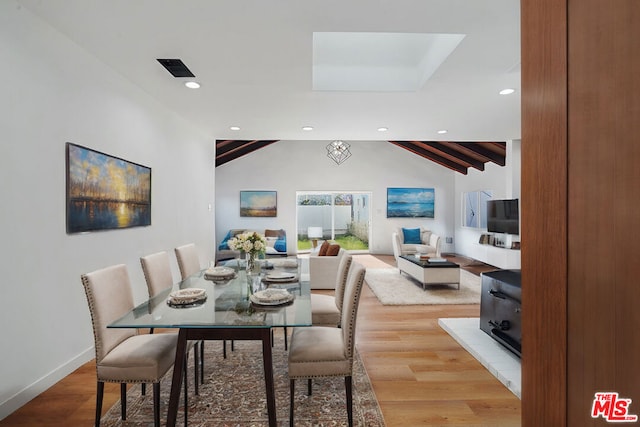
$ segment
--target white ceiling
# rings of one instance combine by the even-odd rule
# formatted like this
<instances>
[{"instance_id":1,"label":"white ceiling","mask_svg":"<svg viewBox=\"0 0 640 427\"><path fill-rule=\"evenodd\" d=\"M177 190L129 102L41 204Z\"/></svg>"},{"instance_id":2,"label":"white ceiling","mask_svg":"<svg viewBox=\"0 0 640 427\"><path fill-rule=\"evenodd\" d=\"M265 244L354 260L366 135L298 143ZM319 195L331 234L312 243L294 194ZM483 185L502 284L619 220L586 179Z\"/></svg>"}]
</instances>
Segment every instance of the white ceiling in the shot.
<instances>
[{"instance_id":1,"label":"white ceiling","mask_svg":"<svg viewBox=\"0 0 640 427\"><path fill-rule=\"evenodd\" d=\"M436 140L467 141L516 139L520 137L520 24L519 2L514 0L87 0L17 0L23 5L103 62L215 139L364 140ZM419 89L411 91L313 91L313 36L314 32L371 33L433 33L466 35L461 42ZM196 76L202 88L195 90L184 88L184 79L173 78L155 58L181 58ZM508 97L497 94L503 88L513 88L517 91ZM438 129L448 129L448 135L437 135ZM314 126L314 131L302 131L304 125ZM361 61L378 62L363 54ZM377 132L378 127L389 127L386 133ZM230 131L229 126L240 126L240 131ZM402 53L388 56L391 62Z\"/></svg>"}]
</instances>

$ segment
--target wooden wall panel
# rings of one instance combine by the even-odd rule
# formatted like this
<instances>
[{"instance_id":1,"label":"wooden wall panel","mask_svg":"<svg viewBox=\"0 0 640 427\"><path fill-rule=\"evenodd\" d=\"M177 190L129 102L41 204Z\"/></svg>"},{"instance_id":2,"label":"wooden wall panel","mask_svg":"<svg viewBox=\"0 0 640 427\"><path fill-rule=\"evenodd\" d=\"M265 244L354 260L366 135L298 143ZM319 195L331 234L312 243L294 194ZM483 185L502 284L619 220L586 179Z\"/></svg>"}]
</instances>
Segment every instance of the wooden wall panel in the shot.
<instances>
[{"instance_id":1,"label":"wooden wall panel","mask_svg":"<svg viewBox=\"0 0 640 427\"><path fill-rule=\"evenodd\" d=\"M522 252L523 350L522 361L522 427L552 426L566 427L566 339L567 287L567 122L566 3L555 0L521 0L522 108Z\"/></svg>"},{"instance_id":2,"label":"wooden wall panel","mask_svg":"<svg viewBox=\"0 0 640 427\"><path fill-rule=\"evenodd\" d=\"M640 287L640 262L637 258L640 235L640 28L640 2L636 0L522 0L522 199L523 357L522 426L585 426L606 425L604 418L591 418L591 408L595 392L610 391L632 400L630 413L640 415Z\"/></svg>"},{"instance_id":3,"label":"wooden wall panel","mask_svg":"<svg viewBox=\"0 0 640 427\"><path fill-rule=\"evenodd\" d=\"M637 307L640 297L640 263L636 259L640 237L640 28L640 3L636 0L577 0L569 2L568 24L569 100L569 182L568 381L568 426L603 425L604 419L591 419L590 411L595 391L617 391L622 397L633 398L632 412L640 415L640 311Z\"/></svg>"}]
</instances>

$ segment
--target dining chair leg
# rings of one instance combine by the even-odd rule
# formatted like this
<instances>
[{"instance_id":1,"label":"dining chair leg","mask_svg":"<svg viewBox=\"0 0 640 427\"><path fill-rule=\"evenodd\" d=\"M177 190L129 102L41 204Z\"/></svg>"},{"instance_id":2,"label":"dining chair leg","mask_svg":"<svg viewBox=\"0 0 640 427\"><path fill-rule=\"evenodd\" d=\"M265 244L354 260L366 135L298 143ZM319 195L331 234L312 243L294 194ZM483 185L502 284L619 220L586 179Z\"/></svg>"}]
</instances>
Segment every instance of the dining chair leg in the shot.
<instances>
[{"instance_id":1,"label":"dining chair leg","mask_svg":"<svg viewBox=\"0 0 640 427\"><path fill-rule=\"evenodd\" d=\"M293 418L294 420L294 399L295 381L294 379L290 379L290 409L289 414L290 424L289 422L290 427L293 427L294 423Z\"/></svg>"},{"instance_id":2,"label":"dining chair leg","mask_svg":"<svg viewBox=\"0 0 640 427\"><path fill-rule=\"evenodd\" d=\"M96 427L100 427L101 414L102 410L102 404L104 392L104 382L98 381L97 384L96 403L95 426Z\"/></svg>"},{"instance_id":3,"label":"dining chair leg","mask_svg":"<svg viewBox=\"0 0 640 427\"><path fill-rule=\"evenodd\" d=\"M126 383L122 383L120 384L121 398L121 418L123 421L126 420L126 399L127 387Z\"/></svg>"},{"instance_id":4,"label":"dining chair leg","mask_svg":"<svg viewBox=\"0 0 640 427\"><path fill-rule=\"evenodd\" d=\"M141 386L141 395L144 396L146 395L146 383L142 383Z\"/></svg>"},{"instance_id":5,"label":"dining chair leg","mask_svg":"<svg viewBox=\"0 0 640 427\"><path fill-rule=\"evenodd\" d=\"M160 427L160 382L154 382L153 385L153 396L154 416L154 427Z\"/></svg>"},{"instance_id":6,"label":"dining chair leg","mask_svg":"<svg viewBox=\"0 0 640 427\"><path fill-rule=\"evenodd\" d=\"M205 341L203 340L201 341L200 342L200 383L203 384L204 382L204 349Z\"/></svg>"},{"instance_id":7,"label":"dining chair leg","mask_svg":"<svg viewBox=\"0 0 640 427\"><path fill-rule=\"evenodd\" d=\"M307 395L310 396L312 395L312 380L310 377L307 382Z\"/></svg>"},{"instance_id":8,"label":"dining chair leg","mask_svg":"<svg viewBox=\"0 0 640 427\"><path fill-rule=\"evenodd\" d=\"M199 346L202 345L202 342L197 342L199 343L196 343L193 349L194 357L194 389L195 395L199 395L199 372L198 372L201 367L199 362L200 362L199 350ZM186 371L186 365L185 367L185 373Z\"/></svg>"},{"instance_id":9,"label":"dining chair leg","mask_svg":"<svg viewBox=\"0 0 640 427\"><path fill-rule=\"evenodd\" d=\"M285 325L284 330L284 346L285 350L288 350L288 337L287 328Z\"/></svg>"},{"instance_id":10,"label":"dining chair leg","mask_svg":"<svg viewBox=\"0 0 640 427\"><path fill-rule=\"evenodd\" d=\"M188 373L187 369L188 365L188 359L189 358L185 357L183 365L184 377L184 423L185 427L188 425ZM197 391L197 372L196 375L196 382L195 386Z\"/></svg>"},{"instance_id":11,"label":"dining chair leg","mask_svg":"<svg viewBox=\"0 0 640 427\"><path fill-rule=\"evenodd\" d=\"M223 340L223 358L226 359L227 357L227 351L226 340Z\"/></svg>"},{"instance_id":12,"label":"dining chair leg","mask_svg":"<svg viewBox=\"0 0 640 427\"><path fill-rule=\"evenodd\" d=\"M345 387L346 393L347 407L348 423L349 427L353 427L353 423L352 390L352 376L345 376Z\"/></svg>"}]
</instances>

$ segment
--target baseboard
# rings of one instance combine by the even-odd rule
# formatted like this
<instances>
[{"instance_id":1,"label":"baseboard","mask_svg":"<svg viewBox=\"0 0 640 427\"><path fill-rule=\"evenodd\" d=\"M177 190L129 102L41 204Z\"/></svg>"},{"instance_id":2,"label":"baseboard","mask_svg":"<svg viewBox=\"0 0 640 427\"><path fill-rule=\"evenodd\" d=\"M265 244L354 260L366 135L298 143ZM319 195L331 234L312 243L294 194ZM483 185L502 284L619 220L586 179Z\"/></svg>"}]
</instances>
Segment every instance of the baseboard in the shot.
<instances>
[{"instance_id":1,"label":"baseboard","mask_svg":"<svg viewBox=\"0 0 640 427\"><path fill-rule=\"evenodd\" d=\"M95 357L95 352L92 346L64 364L55 369L26 387L5 401L0 404L0 420L5 418L49 388L74 371L81 366Z\"/></svg>"}]
</instances>

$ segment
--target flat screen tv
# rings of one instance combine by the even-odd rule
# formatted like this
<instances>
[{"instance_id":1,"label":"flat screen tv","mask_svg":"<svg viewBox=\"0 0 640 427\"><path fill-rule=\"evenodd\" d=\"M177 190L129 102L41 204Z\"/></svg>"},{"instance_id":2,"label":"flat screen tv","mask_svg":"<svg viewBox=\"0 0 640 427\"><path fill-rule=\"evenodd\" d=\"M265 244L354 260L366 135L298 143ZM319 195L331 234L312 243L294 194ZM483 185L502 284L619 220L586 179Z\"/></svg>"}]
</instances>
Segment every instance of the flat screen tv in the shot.
<instances>
[{"instance_id":1,"label":"flat screen tv","mask_svg":"<svg viewBox=\"0 0 640 427\"><path fill-rule=\"evenodd\" d=\"M519 208L518 199L512 199L508 200L491 200L487 201L487 231L489 232L513 234L514 235L519 235Z\"/></svg>"}]
</instances>

